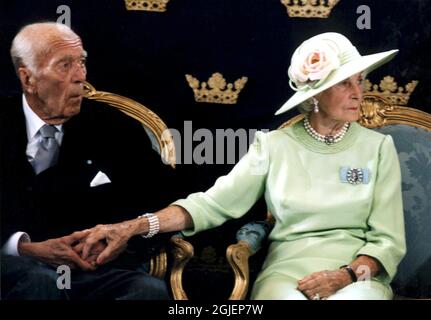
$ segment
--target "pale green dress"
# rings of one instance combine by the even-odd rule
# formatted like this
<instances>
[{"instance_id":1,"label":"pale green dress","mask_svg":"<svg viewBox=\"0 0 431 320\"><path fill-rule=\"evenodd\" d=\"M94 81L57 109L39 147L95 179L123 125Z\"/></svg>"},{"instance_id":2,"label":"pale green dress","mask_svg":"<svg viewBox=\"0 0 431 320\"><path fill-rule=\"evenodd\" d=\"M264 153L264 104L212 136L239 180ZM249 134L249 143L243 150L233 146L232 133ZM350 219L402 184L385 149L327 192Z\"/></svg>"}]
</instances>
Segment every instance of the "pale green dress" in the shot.
<instances>
[{"instance_id":1,"label":"pale green dress","mask_svg":"<svg viewBox=\"0 0 431 320\"><path fill-rule=\"evenodd\" d=\"M362 127L356 123L352 123L344 138L339 142L329 146L312 138L304 129L303 123L299 122L291 127L266 133L258 132L249 150L228 175L219 178L209 191L196 193L174 203L185 208L192 216L194 228L183 233L189 235L220 225L229 219L243 216L263 194L269 210L275 218L275 225L269 236L271 243L264 265L253 287L252 299L306 299L296 288L298 280L314 272L325 270L333 270L349 263L362 254L376 258L385 267L378 277L349 285L336 293L329 299L391 299L392 293L389 284L396 272L397 266L406 252L399 162L392 138ZM352 184L345 181L342 171L342 167L361 168L368 173L368 181L358 184Z\"/></svg>"}]
</instances>

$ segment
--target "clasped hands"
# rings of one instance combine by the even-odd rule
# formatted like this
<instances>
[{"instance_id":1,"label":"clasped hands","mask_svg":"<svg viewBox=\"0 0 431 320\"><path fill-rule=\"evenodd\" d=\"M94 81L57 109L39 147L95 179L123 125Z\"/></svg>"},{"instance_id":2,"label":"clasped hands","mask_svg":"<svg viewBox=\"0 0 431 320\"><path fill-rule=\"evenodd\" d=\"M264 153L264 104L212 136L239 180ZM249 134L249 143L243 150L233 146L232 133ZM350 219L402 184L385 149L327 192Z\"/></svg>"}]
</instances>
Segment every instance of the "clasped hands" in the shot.
<instances>
[{"instance_id":1,"label":"clasped hands","mask_svg":"<svg viewBox=\"0 0 431 320\"><path fill-rule=\"evenodd\" d=\"M73 251L83 260L91 264L93 268L111 261L117 257L127 248L127 244L130 238L135 235L136 225L134 220L119 223L103 225L98 225L93 228L82 231L86 235L77 244L73 246Z\"/></svg>"},{"instance_id":2,"label":"clasped hands","mask_svg":"<svg viewBox=\"0 0 431 320\"><path fill-rule=\"evenodd\" d=\"M75 232L69 235L63 237L51 239L39 242L20 242L18 248L20 255L31 256L53 266L67 265L73 269L78 268L85 271L94 271L98 266L113 260L126 249L128 241L134 234L133 224L126 220L125 222L108 225L98 225L90 229Z\"/></svg>"},{"instance_id":3,"label":"clasped hands","mask_svg":"<svg viewBox=\"0 0 431 320\"><path fill-rule=\"evenodd\" d=\"M89 261L94 266L101 265L111 261L118 257L127 247L128 240L135 234L135 226L131 220L115 224L102 225L98 225L91 229L85 230L82 232L89 232L78 244L73 247L74 251L79 254L82 259Z\"/></svg>"}]
</instances>

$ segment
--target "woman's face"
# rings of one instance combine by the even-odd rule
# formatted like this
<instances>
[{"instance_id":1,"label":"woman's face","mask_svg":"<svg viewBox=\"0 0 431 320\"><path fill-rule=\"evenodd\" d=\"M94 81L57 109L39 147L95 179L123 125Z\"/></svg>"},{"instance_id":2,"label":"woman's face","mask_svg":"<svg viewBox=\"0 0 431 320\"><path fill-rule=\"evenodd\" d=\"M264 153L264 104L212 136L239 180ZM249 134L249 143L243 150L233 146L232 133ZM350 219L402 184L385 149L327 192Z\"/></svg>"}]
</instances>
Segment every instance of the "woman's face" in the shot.
<instances>
[{"instance_id":1,"label":"woman's face","mask_svg":"<svg viewBox=\"0 0 431 320\"><path fill-rule=\"evenodd\" d=\"M329 88L316 96L316 97L319 102L319 113L329 119L342 122L352 122L357 121L360 115L360 105L362 101L363 93L363 83L364 79L362 73L359 73Z\"/></svg>"}]
</instances>

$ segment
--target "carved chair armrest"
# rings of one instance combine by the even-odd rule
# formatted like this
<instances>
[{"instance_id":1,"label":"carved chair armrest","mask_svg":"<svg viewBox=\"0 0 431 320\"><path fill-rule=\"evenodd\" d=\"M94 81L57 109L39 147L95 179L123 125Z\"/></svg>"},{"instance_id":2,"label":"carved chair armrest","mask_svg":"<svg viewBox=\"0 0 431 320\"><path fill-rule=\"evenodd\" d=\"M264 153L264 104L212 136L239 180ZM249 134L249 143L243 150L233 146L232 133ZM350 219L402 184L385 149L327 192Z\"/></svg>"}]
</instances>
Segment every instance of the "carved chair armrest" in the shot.
<instances>
[{"instance_id":1,"label":"carved chair armrest","mask_svg":"<svg viewBox=\"0 0 431 320\"><path fill-rule=\"evenodd\" d=\"M182 274L185 267L194 254L194 249L192 245L188 241L184 240L182 234L178 233L171 237L170 242L172 246L172 252L174 259L170 277L170 280L173 296L175 300L189 300L183 288L182 279Z\"/></svg>"},{"instance_id":2,"label":"carved chair armrest","mask_svg":"<svg viewBox=\"0 0 431 320\"><path fill-rule=\"evenodd\" d=\"M262 246L262 244L267 237L272 227L271 221L257 221L255 222L251 222L243 226L237 233L236 237L238 241L237 243L232 245L227 248L226 257L234 272L235 278L234 288L229 299L232 300L241 300L245 298L249 287L249 268L248 261L249 257L256 253Z\"/></svg>"},{"instance_id":3,"label":"carved chair armrest","mask_svg":"<svg viewBox=\"0 0 431 320\"><path fill-rule=\"evenodd\" d=\"M167 269L167 255L166 250L165 248L161 248L157 256L155 256L151 257L150 264L150 269L149 274L154 277L156 277L160 279L164 279Z\"/></svg>"}]
</instances>

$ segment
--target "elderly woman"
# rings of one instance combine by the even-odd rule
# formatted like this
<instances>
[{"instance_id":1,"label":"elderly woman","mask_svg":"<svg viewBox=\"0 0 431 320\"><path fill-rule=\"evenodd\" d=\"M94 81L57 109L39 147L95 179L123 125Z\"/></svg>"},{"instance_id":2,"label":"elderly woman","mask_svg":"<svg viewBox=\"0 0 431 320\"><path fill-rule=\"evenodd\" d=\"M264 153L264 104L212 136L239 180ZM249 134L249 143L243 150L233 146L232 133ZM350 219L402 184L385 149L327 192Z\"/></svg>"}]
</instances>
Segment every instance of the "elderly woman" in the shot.
<instances>
[{"instance_id":1,"label":"elderly woman","mask_svg":"<svg viewBox=\"0 0 431 320\"><path fill-rule=\"evenodd\" d=\"M263 194L269 210L275 218L275 225L269 236L271 243L265 263L254 285L251 298L258 299L392 299L390 283L406 250L405 245L399 162L392 138L364 128L356 123L360 114L364 78L367 73L393 58L397 50L362 56L345 36L337 33L324 33L307 40L294 52L288 74L292 88L297 91L276 113L277 115L297 106L306 113L304 120L288 128L267 133L258 133L248 152L228 175L218 179L213 187L204 193L195 193L154 214L147 214L142 217L114 225L99 226L93 229L84 246L83 252L84 258L98 240L107 239L108 247L99 255L98 264L108 261L120 253L131 236L141 234L152 236L158 232L182 230L189 235L220 225L230 218L238 218L245 214Z\"/></svg>"}]
</instances>

